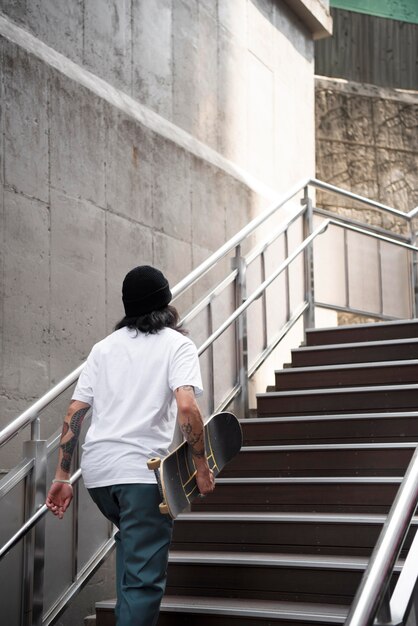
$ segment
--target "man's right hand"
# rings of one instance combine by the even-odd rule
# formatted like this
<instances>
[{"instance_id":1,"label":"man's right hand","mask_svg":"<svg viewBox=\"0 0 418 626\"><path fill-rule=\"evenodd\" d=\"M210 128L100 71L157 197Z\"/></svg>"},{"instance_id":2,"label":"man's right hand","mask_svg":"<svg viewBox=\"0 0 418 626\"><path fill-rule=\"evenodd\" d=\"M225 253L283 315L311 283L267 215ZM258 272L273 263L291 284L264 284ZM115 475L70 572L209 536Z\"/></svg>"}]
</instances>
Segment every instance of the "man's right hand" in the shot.
<instances>
[{"instance_id":1,"label":"man's right hand","mask_svg":"<svg viewBox=\"0 0 418 626\"><path fill-rule=\"evenodd\" d=\"M197 468L196 481L201 495L204 496L209 494L214 491L215 487L215 479L212 471L206 463L203 467Z\"/></svg>"}]
</instances>

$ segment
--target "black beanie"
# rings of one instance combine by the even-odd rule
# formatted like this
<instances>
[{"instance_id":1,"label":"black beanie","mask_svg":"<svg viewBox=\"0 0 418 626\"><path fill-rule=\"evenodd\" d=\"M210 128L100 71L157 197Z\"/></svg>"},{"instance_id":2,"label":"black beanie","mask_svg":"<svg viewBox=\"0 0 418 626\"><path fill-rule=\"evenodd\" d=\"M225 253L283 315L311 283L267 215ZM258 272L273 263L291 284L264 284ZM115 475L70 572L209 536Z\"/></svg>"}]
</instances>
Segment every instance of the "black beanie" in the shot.
<instances>
[{"instance_id":1,"label":"black beanie","mask_svg":"<svg viewBox=\"0 0 418 626\"><path fill-rule=\"evenodd\" d=\"M132 269L126 276L123 282L122 291L122 296L126 317L138 317L154 310L158 310L168 305L172 298L172 296L167 279L159 270L150 266L144 265Z\"/></svg>"}]
</instances>

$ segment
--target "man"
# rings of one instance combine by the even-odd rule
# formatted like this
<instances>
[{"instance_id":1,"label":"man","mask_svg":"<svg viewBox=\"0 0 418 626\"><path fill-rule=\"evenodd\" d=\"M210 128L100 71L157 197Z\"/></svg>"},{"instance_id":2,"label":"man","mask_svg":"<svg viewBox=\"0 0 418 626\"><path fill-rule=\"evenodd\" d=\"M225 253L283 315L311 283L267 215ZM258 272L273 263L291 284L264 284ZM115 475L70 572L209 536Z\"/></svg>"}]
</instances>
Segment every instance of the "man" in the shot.
<instances>
[{"instance_id":1,"label":"man","mask_svg":"<svg viewBox=\"0 0 418 626\"><path fill-rule=\"evenodd\" d=\"M124 279L122 293L125 315L113 333L93 347L77 384L63 425L57 470L46 500L47 507L61 519L72 500L72 488L69 482L71 461L85 414L92 406L92 421L85 438L81 467L84 481L92 498L104 515L119 528L116 536L117 600L115 612L118 626L154 626L158 618L159 609L165 586L168 552L172 530L172 521L159 513L160 496L154 474L147 469L147 459L156 456L165 457L172 439L177 415L181 430L191 447L197 471L197 483L202 496L214 490L214 479L205 454L202 417L195 396L203 391L196 347L178 327L179 318L176 309L169 305L172 297L167 280L159 270L149 266L139 266L130 271Z\"/></svg>"}]
</instances>

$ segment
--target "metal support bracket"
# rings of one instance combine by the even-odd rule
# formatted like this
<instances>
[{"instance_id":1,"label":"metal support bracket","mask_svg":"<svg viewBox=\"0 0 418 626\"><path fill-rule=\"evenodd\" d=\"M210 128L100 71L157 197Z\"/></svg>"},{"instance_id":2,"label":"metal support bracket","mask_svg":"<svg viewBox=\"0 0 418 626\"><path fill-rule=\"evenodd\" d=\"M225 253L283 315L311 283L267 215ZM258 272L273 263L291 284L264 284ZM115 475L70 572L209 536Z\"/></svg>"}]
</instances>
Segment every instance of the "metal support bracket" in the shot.
<instances>
[{"instance_id":1,"label":"metal support bracket","mask_svg":"<svg viewBox=\"0 0 418 626\"><path fill-rule=\"evenodd\" d=\"M245 310L239 317L236 324L237 368L237 377L241 390L239 397L239 416L244 419L249 413L248 369L248 347L247 324L247 314ZM246 274L247 268L245 259L241 254L241 246L237 246L235 256L232 260L232 269L236 269L238 273L235 283L235 303L236 309L245 302L247 296L246 281Z\"/></svg>"},{"instance_id":2,"label":"metal support bracket","mask_svg":"<svg viewBox=\"0 0 418 626\"><path fill-rule=\"evenodd\" d=\"M45 530L45 516L43 516L32 530L24 537L24 574L22 583L23 587L22 594L23 599L21 621L22 626L42 626L43 602L44 560ZM25 502L25 519L31 517L45 502L46 492L47 442L43 440L33 440L24 443L24 457L34 458L34 467L27 480Z\"/></svg>"},{"instance_id":3,"label":"metal support bracket","mask_svg":"<svg viewBox=\"0 0 418 626\"><path fill-rule=\"evenodd\" d=\"M306 249L304 254L305 270L305 301L309 304L304 315L304 329L313 328L315 327L315 311L314 288L314 271L313 248L313 241ZM304 192L304 198L300 201L306 207L303 222L303 238L305 239L313 233L313 205L312 200L309 195L309 190L306 186Z\"/></svg>"}]
</instances>

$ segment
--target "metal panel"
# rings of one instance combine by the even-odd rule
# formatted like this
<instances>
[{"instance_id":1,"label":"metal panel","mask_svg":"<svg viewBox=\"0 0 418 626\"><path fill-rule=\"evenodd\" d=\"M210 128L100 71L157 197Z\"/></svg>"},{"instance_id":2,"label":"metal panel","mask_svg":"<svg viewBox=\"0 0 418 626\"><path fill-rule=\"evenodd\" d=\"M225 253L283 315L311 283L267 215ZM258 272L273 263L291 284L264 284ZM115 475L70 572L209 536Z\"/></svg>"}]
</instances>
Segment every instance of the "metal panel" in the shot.
<instances>
[{"instance_id":1,"label":"metal panel","mask_svg":"<svg viewBox=\"0 0 418 626\"><path fill-rule=\"evenodd\" d=\"M45 546L44 597L44 607L46 611L59 595L65 591L72 578L72 559L73 555L72 536L72 519L71 514L65 514L64 519L60 520L51 514L47 514L45 520L46 527L45 532ZM48 460L47 481L48 486L54 476L57 460L57 453L55 452L49 456Z\"/></svg>"},{"instance_id":2,"label":"metal panel","mask_svg":"<svg viewBox=\"0 0 418 626\"><path fill-rule=\"evenodd\" d=\"M346 306L347 302L346 268L345 261L345 241L343 229L331 225L326 232L314 242L315 297L318 302L333 304L339 306ZM320 221L317 217L314 222L315 226L319 225Z\"/></svg>"},{"instance_id":3,"label":"metal panel","mask_svg":"<svg viewBox=\"0 0 418 626\"><path fill-rule=\"evenodd\" d=\"M284 294L287 294L288 275L284 273L268 288L266 295L267 325L268 337L272 338L278 333L288 318L290 311L290 304ZM281 263L286 259L286 244L285 237L283 236L279 239L265 252L266 275L268 275Z\"/></svg>"},{"instance_id":4,"label":"metal panel","mask_svg":"<svg viewBox=\"0 0 418 626\"><path fill-rule=\"evenodd\" d=\"M331 9L333 20L333 36L315 43L315 70L317 75L339 78L388 87L408 89L417 89L418 77L416 25L403 22L375 17L338 9Z\"/></svg>"},{"instance_id":5,"label":"metal panel","mask_svg":"<svg viewBox=\"0 0 418 626\"><path fill-rule=\"evenodd\" d=\"M20 619L22 600L23 558L23 546L21 542L7 554L0 562L0 614L5 624L15 625L20 623ZM24 519L24 481L22 481L5 495L1 502L0 545L3 545L20 527L23 523Z\"/></svg>"},{"instance_id":6,"label":"metal panel","mask_svg":"<svg viewBox=\"0 0 418 626\"><path fill-rule=\"evenodd\" d=\"M109 537L110 525L106 519L100 512L90 497L82 481L79 481L78 486L79 490L78 513L78 534L77 557L77 573L81 570L91 558L96 553Z\"/></svg>"},{"instance_id":7,"label":"metal panel","mask_svg":"<svg viewBox=\"0 0 418 626\"><path fill-rule=\"evenodd\" d=\"M263 304L260 298L249 307L247 315L247 323L250 330L248 337L248 348L249 362L253 364L258 354L263 350L264 338L263 329L260 321L262 314ZM260 258L256 258L247 269L247 294L249 295L259 286L262 281L262 270Z\"/></svg>"},{"instance_id":8,"label":"metal panel","mask_svg":"<svg viewBox=\"0 0 418 626\"><path fill-rule=\"evenodd\" d=\"M380 264L379 251L377 242L370 238L356 233L349 232L347 238L347 243L348 247L347 251L349 262L348 268L349 280L349 306L354 309L378 313L381 314L380 273Z\"/></svg>"},{"instance_id":9,"label":"metal panel","mask_svg":"<svg viewBox=\"0 0 418 626\"><path fill-rule=\"evenodd\" d=\"M408 318L411 310L411 294L410 290L404 288L408 284L408 280L411 264L411 256L409 252L392 245L382 242L381 247L382 277L383 295L383 309L386 314L399 318Z\"/></svg>"},{"instance_id":10,"label":"metal panel","mask_svg":"<svg viewBox=\"0 0 418 626\"><path fill-rule=\"evenodd\" d=\"M225 397L231 390L237 382L236 361L236 346L235 327L231 326L214 344L214 391L215 395L214 402L215 407L218 406ZM235 308L235 296L234 285L230 285L219 297L213 307L213 324L215 329L228 317L232 314Z\"/></svg>"}]
</instances>

